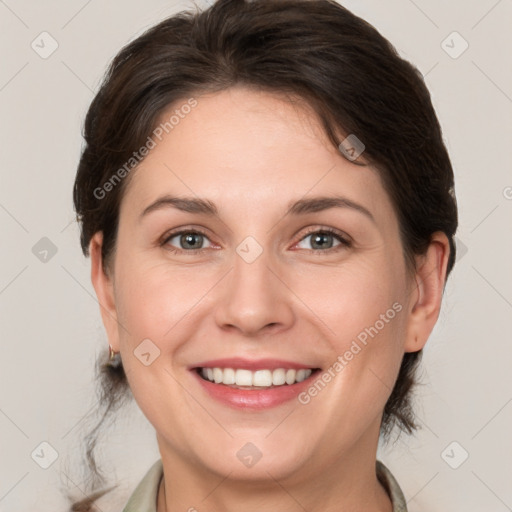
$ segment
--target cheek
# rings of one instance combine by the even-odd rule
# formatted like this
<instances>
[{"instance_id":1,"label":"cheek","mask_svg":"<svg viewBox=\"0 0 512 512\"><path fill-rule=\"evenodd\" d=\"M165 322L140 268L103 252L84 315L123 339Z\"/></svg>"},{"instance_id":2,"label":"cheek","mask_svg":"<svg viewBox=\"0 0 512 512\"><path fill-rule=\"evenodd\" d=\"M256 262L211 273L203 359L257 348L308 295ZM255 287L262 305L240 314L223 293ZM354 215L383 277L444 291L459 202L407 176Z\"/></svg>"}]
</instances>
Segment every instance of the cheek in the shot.
<instances>
[{"instance_id":1,"label":"cheek","mask_svg":"<svg viewBox=\"0 0 512 512\"><path fill-rule=\"evenodd\" d=\"M392 257L368 261L350 269L341 269L336 272L331 271L330 277L322 288L322 293L317 292L313 297L315 303L310 307L329 327L327 338L330 344L331 362L339 362L332 372L342 376L335 385L351 389L350 393L356 395L361 403L384 401L391 391L402 359L407 321L405 274Z\"/></svg>"},{"instance_id":2,"label":"cheek","mask_svg":"<svg viewBox=\"0 0 512 512\"><path fill-rule=\"evenodd\" d=\"M139 406L146 416L156 422L171 402L173 410L182 407L183 395L172 376L171 360L168 355L174 356L182 343L182 331L177 337L174 333L187 323L182 321L198 299L196 293L190 292L189 281L179 272L170 273L167 265L161 264L155 265L140 256L128 255L116 265L116 308L119 322L126 329L120 329L121 341L121 355L126 375L132 392ZM144 359L146 353L150 355Z\"/></svg>"},{"instance_id":3,"label":"cheek","mask_svg":"<svg viewBox=\"0 0 512 512\"><path fill-rule=\"evenodd\" d=\"M297 282L297 288L301 288L302 296L307 297L307 304L317 317L324 320L329 328L332 343L342 350L348 340L356 338L361 332L361 338L364 340L366 330L377 324L377 331L389 331L388 324L395 322L404 297L404 289L403 277L394 267L392 262L382 258L373 260L369 259L357 261L357 264L327 268L313 274L301 283ZM401 304L393 308L394 303Z\"/></svg>"},{"instance_id":4,"label":"cheek","mask_svg":"<svg viewBox=\"0 0 512 512\"><path fill-rule=\"evenodd\" d=\"M168 263L153 264L143 258L135 259L128 259L119 266L117 274L118 278L116 289L116 306L120 321L124 323L130 335L131 343L142 337L153 339L159 346L163 339L173 339L168 333L177 326L187 315L209 288L205 282L194 277L192 269L170 270Z\"/></svg>"}]
</instances>

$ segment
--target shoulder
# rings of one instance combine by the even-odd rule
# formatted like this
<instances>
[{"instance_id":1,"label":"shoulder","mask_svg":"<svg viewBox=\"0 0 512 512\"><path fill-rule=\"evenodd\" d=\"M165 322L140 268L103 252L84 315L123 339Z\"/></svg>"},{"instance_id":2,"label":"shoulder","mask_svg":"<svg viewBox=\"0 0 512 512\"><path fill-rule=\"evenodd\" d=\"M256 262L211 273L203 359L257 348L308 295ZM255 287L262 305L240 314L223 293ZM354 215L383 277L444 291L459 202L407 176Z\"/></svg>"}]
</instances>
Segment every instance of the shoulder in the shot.
<instances>
[{"instance_id":1,"label":"shoulder","mask_svg":"<svg viewBox=\"0 0 512 512\"><path fill-rule=\"evenodd\" d=\"M122 512L156 512L156 504L158 489L163 473L163 467L162 460L158 459L149 469L125 503Z\"/></svg>"},{"instance_id":2,"label":"shoulder","mask_svg":"<svg viewBox=\"0 0 512 512\"><path fill-rule=\"evenodd\" d=\"M381 461L377 460L376 465L377 477L389 494L393 507L393 512L407 512L407 504L403 493L396 479L390 471Z\"/></svg>"}]
</instances>

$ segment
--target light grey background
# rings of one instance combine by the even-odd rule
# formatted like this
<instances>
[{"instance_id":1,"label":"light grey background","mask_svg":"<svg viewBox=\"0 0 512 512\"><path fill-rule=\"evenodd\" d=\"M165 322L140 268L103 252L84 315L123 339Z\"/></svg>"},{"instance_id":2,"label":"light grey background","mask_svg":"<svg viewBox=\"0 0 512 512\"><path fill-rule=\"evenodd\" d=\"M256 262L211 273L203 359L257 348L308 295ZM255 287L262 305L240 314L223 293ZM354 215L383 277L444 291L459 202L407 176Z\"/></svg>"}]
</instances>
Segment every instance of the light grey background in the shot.
<instances>
[{"instance_id":1,"label":"light grey background","mask_svg":"<svg viewBox=\"0 0 512 512\"><path fill-rule=\"evenodd\" d=\"M1 164L0 209L1 240L0 295L1 318L0 395L0 512L67 510L60 490L66 488L79 497L83 488L80 445L87 412L95 405L93 368L96 356L107 344L89 276L89 262L81 254L70 194L81 147L81 129L84 115L109 61L124 44L160 19L193 4L162 0L128 1L0 0L0 124ZM410 512L455 510L504 512L512 509L512 381L511 377L512 259L512 122L512 4L511 0L448 1L434 0L346 0L344 5L371 23L423 72L440 120L456 174L456 192L460 211L459 260L446 288L442 314L425 351L416 411L424 427L415 437L403 436L396 444L381 448L379 455L395 475L406 495ZM153 429L133 403L108 430L101 446L103 468L121 482L117 510L158 455ZM45 30L58 44L57 50L45 60L31 47L32 41L40 53L51 49L51 38L39 35ZM51 449L39 443L48 442L59 456L47 470L39 466L51 461ZM49 252L44 236L50 240L58 252ZM468 49L454 59L466 40Z\"/></svg>"}]
</instances>

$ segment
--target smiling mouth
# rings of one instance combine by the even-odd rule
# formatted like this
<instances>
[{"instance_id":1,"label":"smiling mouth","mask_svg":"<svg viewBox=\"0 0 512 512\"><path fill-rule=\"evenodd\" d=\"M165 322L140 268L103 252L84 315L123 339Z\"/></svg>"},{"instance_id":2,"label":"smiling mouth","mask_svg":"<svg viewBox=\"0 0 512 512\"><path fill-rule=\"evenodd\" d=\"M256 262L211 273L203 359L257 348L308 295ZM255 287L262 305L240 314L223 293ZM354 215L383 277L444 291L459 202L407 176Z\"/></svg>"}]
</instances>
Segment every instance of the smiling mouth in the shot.
<instances>
[{"instance_id":1,"label":"smiling mouth","mask_svg":"<svg viewBox=\"0 0 512 512\"><path fill-rule=\"evenodd\" d=\"M243 369L212 367L200 367L195 369L198 374L203 380L235 389L250 390L261 390L293 385L301 382L309 378L321 370L318 368L302 369L287 369L281 368L271 369L261 369L253 371L247 369Z\"/></svg>"}]
</instances>

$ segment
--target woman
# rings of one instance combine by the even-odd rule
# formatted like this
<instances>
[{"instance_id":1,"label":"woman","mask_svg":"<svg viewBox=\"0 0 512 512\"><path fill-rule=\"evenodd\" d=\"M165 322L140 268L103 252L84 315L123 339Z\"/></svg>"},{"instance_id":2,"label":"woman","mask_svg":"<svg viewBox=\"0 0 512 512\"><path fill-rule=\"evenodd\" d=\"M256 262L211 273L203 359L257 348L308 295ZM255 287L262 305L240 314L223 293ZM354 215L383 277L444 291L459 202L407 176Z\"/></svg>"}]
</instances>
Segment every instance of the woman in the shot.
<instances>
[{"instance_id":1,"label":"woman","mask_svg":"<svg viewBox=\"0 0 512 512\"><path fill-rule=\"evenodd\" d=\"M110 346L110 360L103 364L105 409L114 409L129 392L155 429L160 456L131 495L123 512L274 510L360 510L386 512L407 510L403 493L390 471L375 457L380 434L387 438L394 425L408 433L416 427L409 401L421 352L437 320L446 279L454 264L457 215L452 169L429 94L419 73L373 27L330 0L220 0L204 12L178 14L158 24L124 48L115 58L86 118L84 147L73 192L84 254L91 256L92 276ZM87 510L104 491L98 491L74 509Z\"/></svg>"}]
</instances>

